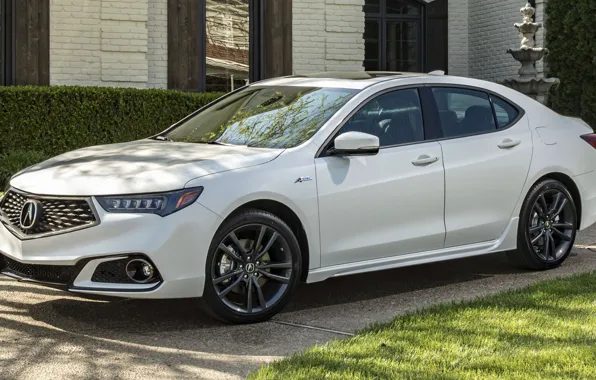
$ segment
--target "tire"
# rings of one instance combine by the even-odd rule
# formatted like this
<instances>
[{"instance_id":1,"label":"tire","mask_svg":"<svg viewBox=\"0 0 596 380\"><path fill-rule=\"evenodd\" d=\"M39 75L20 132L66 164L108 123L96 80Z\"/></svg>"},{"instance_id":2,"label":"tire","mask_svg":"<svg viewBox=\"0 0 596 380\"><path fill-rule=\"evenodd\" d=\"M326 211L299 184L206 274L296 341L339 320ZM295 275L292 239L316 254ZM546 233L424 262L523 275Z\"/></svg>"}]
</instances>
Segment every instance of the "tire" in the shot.
<instances>
[{"instance_id":1,"label":"tire","mask_svg":"<svg viewBox=\"0 0 596 380\"><path fill-rule=\"evenodd\" d=\"M215 235L210 247L205 268L206 278L202 304L209 314L222 321L240 324L255 323L266 321L282 310L290 299L300 279L302 263L301 251L296 237L288 225L274 214L261 210L249 209L232 216L223 224Z\"/></svg>"},{"instance_id":2,"label":"tire","mask_svg":"<svg viewBox=\"0 0 596 380\"><path fill-rule=\"evenodd\" d=\"M518 230L517 251L507 253L508 257L517 265L524 268L534 270L548 270L558 267L567 259L573 248L578 226L578 213L573 197L564 184L555 180L549 179L540 182L533 187L526 198L521 210Z\"/></svg>"}]
</instances>

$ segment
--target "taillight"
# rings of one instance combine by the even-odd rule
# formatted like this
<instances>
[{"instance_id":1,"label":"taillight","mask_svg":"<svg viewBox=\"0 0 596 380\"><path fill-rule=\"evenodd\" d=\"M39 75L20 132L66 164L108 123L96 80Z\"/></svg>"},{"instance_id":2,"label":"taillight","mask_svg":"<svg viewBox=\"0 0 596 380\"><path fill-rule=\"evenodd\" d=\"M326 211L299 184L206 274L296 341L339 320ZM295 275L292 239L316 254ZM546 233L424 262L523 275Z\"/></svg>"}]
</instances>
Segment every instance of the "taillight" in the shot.
<instances>
[{"instance_id":1,"label":"taillight","mask_svg":"<svg viewBox=\"0 0 596 380\"><path fill-rule=\"evenodd\" d=\"M588 135L583 135L580 137L584 140L594 148L596 149L596 134L586 134Z\"/></svg>"}]
</instances>

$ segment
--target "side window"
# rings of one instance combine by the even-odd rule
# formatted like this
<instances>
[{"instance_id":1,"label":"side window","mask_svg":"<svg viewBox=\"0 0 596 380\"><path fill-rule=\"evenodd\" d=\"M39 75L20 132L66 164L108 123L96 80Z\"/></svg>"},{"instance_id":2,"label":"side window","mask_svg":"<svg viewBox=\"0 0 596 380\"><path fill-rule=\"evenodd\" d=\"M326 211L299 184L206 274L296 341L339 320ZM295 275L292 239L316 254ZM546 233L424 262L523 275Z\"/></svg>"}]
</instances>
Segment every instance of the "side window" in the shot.
<instances>
[{"instance_id":1,"label":"side window","mask_svg":"<svg viewBox=\"0 0 596 380\"><path fill-rule=\"evenodd\" d=\"M513 106L504 100L493 95L491 97L494 107L497 121L497 125L499 129L503 129L508 127L517 119L519 115L519 111Z\"/></svg>"},{"instance_id":2,"label":"side window","mask_svg":"<svg viewBox=\"0 0 596 380\"><path fill-rule=\"evenodd\" d=\"M488 94L479 91L455 88L433 88L432 91L438 107L441 122L445 137L455 137L494 131L497 129L495 123L493 112Z\"/></svg>"},{"instance_id":3,"label":"side window","mask_svg":"<svg viewBox=\"0 0 596 380\"><path fill-rule=\"evenodd\" d=\"M351 118L341 129L339 134L356 131L371 134L379 137L381 147L418 142L424 140L424 134L423 121L419 94L417 89L408 89L391 92L381 95L370 101L354 114Z\"/></svg>"}]
</instances>

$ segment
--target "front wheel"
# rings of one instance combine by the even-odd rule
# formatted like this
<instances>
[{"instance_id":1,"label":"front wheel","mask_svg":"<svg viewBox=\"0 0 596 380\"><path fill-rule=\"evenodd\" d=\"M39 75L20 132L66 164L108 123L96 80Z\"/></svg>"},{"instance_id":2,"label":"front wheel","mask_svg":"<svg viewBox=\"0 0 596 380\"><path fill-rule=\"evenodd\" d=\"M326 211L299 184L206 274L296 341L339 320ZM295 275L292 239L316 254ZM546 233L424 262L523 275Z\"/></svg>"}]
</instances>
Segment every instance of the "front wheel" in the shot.
<instances>
[{"instance_id":1,"label":"front wheel","mask_svg":"<svg viewBox=\"0 0 596 380\"><path fill-rule=\"evenodd\" d=\"M208 312L225 321L236 323L252 323L265 321L280 311L287 303L300 278L301 264L301 254L298 242L293 232L283 220L273 214L259 210L247 210L232 217L219 229L211 245L206 264L206 284L203 298Z\"/></svg>"},{"instance_id":2,"label":"front wheel","mask_svg":"<svg viewBox=\"0 0 596 380\"><path fill-rule=\"evenodd\" d=\"M539 270L551 269L559 266L567 259L573 247L578 227L578 220L577 209L573 198L565 185L558 181L549 179L539 183L531 190L524 203L520 216L518 235L518 250L509 254L510 258L520 265L528 269Z\"/></svg>"}]
</instances>

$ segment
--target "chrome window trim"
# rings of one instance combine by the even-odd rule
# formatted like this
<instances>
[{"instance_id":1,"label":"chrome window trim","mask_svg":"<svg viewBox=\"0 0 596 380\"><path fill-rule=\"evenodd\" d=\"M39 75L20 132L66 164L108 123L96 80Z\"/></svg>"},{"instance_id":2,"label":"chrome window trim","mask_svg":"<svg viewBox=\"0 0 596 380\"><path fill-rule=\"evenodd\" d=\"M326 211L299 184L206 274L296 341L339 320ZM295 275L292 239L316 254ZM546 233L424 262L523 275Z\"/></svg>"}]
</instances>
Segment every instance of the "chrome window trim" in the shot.
<instances>
[{"instance_id":1,"label":"chrome window trim","mask_svg":"<svg viewBox=\"0 0 596 380\"><path fill-rule=\"evenodd\" d=\"M33 194L11 187L5 192L5 195L12 191L25 197L37 200L69 200L86 201L88 204L95 218L95 222L87 225L69 228L58 231L44 233L32 235L27 235L23 233L7 219L0 206L0 223L6 227L15 237L22 241L31 240L69 233L95 227L101 224L100 218L94 203L92 197L62 196L53 196ZM6 197L2 197L3 202Z\"/></svg>"}]
</instances>

